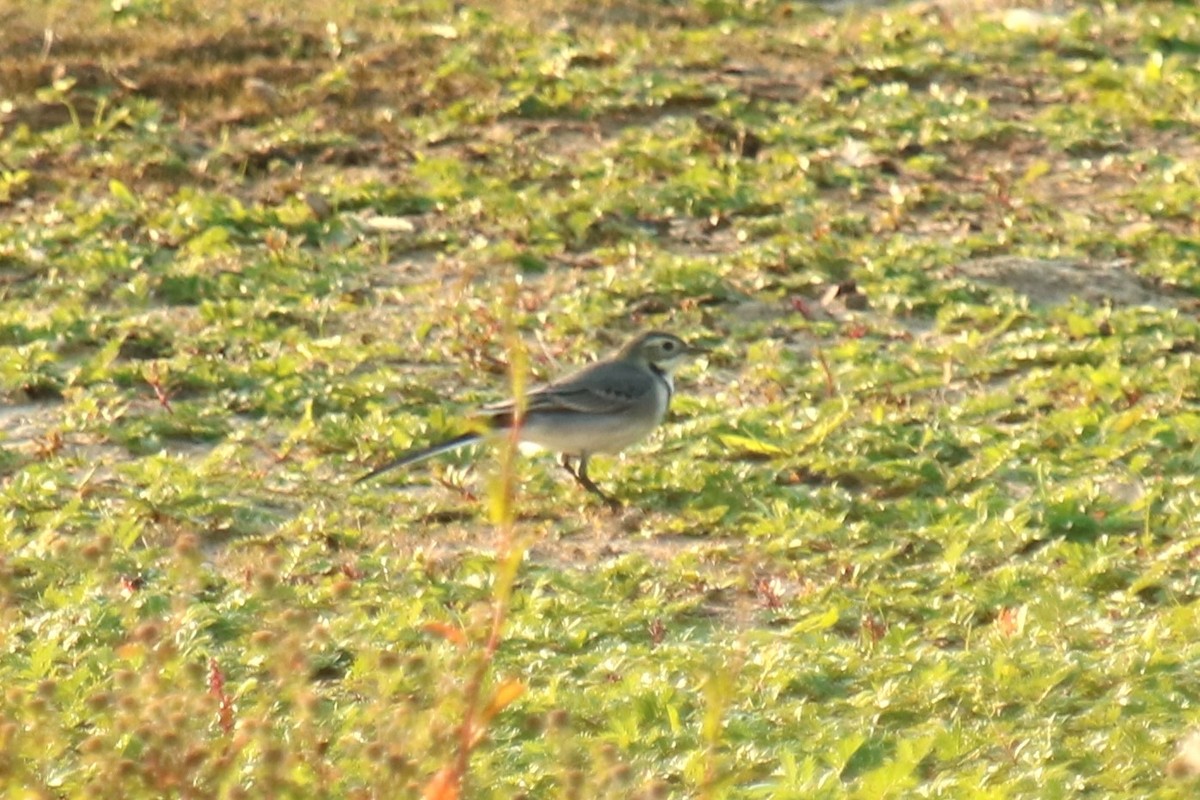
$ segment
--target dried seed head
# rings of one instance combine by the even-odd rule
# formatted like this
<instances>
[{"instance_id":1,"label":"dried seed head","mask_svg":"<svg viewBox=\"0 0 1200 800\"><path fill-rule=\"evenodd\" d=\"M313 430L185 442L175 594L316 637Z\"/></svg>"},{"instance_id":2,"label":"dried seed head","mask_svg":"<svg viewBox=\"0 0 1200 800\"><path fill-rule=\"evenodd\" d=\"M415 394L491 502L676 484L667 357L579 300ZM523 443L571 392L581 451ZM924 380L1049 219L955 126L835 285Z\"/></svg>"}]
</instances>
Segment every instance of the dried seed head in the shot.
<instances>
[{"instance_id":1,"label":"dried seed head","mask_svg":"<svg viewBox=\"0 0 1200 800\"><path fill-rule=\"evenodd\" d=\"M199 553L199 540L194 534L186 533L179 536L174 543L174 550L177 555L183 558L190 559L196 557Z\"/></svg>"},{"instance_id":2,"label":"dried seed head","mask_svg":"<svg viewBox=\"0 0 1200 800\"><path fill-rule=\"evenodd\" d=\"M88 697L87 702L90 709L95 712L101 711L111 706L113 699L111 693L102 691L95 693Z\"/></svg>"},{"instance_id":3,"label":"dried seed head","mask_svg":"<svg viewBox=\"0 0 1200 800\"><path fill-rule=\"evenodd\" d=\"M145 622L137 627L133 634L133 638L138 641L148 645L156 643L162 637L162 631L160 625L154 622Z\"/></svg>"}]
</instances>

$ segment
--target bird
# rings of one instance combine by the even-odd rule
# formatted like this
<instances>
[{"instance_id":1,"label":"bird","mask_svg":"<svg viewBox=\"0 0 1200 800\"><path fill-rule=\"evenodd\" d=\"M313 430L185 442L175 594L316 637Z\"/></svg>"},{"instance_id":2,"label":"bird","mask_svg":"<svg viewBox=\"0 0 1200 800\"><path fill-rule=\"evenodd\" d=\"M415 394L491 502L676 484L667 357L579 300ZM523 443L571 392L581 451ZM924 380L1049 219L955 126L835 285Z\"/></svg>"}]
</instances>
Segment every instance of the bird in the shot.
<instances>
[{"instance_id":1,"label":"bird","mask_svg":"<svg viewBox=\"0 0 1200 800\"><path fill-rule=\"evenodd\" d=\"M612 355L527 393L517 435L519 439L562 454L560 463L582 487L615 508L621 504L598 487L588 474L589 459L596 453L616 453L646 437L663 421L675 391L673 372L689 359L711 352L706 348L693 345L670 333L654 330L637 335ZM518 404L510 400L483 406L476 414L484 430L465 433L435 444L410 450L366 473L355 481L358 485L391 470L512 431Z\"/></svg>"}]
</instances>

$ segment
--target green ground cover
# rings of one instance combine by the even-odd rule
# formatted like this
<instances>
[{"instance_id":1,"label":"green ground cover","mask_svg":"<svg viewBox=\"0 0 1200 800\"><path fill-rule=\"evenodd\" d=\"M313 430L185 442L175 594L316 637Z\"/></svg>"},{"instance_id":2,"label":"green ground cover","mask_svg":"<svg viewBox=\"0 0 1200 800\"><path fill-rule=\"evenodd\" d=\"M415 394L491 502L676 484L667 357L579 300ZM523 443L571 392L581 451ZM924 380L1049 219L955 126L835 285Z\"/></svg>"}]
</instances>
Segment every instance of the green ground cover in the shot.
<instances>
[{"instance_id":1,"label":"green ground cover","mask_svg":"<svg viewBox=\"0 0 1200 800\"><path fill-rule=\"evenodd\" d=\"M132 0L86 5L56 1L0 7L0 787L7 798L425 797L1058 798L1194 797L1196 783L1165 775L1176 744L1200 723L1200 368L1200 16L1192 3L925 3L837 9L786 2L269 3ZM388 455L458 430L471 405L505 397L514 371L531 381L557 375L653 325L715 349L681 374L673 415L652 440L592 469L628 506L615 515L577 489L549 459L463 452L357 489L352 479Z\"/></svg>"}]
</instances>

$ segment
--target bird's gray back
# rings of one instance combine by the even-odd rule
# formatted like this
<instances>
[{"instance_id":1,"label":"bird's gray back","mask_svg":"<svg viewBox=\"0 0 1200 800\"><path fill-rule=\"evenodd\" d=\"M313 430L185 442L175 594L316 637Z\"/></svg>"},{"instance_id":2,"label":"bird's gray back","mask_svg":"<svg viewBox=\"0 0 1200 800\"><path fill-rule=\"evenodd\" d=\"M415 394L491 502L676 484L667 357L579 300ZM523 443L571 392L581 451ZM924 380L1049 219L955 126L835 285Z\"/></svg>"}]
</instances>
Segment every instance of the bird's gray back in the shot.
<instances>
[{"instance_id":1,"label":"bird's gray back","mask_svg":"<svg viewBox=\"0 0 1200 800\"><path fill-rule=\"evenodd\" d=\"M665 411L665 403L668 398L665 384L647 368L627 362L604 361L592 365L552 383L530 391L526 397L526 413L541 411L573 412L591 414L630 413L643 413L650 415ZM512 412L512 400L484 407L487 416L499 416Z\"/></svg>"}]
</instances>

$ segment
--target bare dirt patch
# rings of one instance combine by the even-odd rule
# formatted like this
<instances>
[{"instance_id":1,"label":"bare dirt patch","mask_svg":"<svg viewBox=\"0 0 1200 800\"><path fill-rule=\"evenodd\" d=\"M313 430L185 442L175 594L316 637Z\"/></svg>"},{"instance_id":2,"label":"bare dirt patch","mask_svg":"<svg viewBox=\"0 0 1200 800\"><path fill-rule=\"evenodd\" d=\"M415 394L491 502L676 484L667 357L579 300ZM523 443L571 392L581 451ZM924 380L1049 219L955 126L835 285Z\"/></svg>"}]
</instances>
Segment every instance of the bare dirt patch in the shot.
<instances>
[{"instance_id":1,"label":"bare dirt patch","mask_svg":"<svg viewBox=\"0 0 1200 800\"><path fill-rule=\"evenodd\" d=\"M7 448L25 445L42 436L61 421L63 405L61 402L44 402L40 403L28 403L0 406L0 446Z\"/></svg>"},{"instance_id":2,"label":"bare dirt patch","mask_svg":"<svg viewBox=\"0 0 1200 800\"><path fill-rule=\"evenodd\" d=\"M1154 285L1132 273L1129 260L1095 261L1064 259L1039 259L1011 256L989 257L959 263L952 271L976 283L1006 288L1025 296L1033 305L1054 305L1068 302L1072 297L1097 305L1108 303L1121 306L1147 305L1159 308L1179 308L1183 301L1168 290Z\"/></svg>"}]
</instances>

